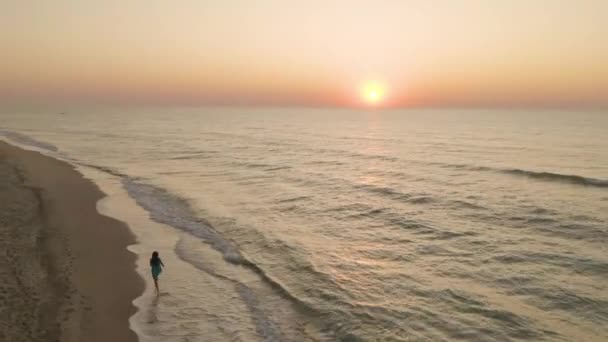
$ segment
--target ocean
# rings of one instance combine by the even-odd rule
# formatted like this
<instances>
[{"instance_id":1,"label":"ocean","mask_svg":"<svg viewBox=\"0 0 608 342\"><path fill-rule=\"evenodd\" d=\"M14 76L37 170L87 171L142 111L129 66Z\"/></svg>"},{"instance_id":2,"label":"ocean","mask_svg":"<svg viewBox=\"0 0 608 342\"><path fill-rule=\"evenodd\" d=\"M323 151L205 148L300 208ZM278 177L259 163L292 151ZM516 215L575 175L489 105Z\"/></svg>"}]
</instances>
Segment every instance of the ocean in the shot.
<instances>
[{"instance_id":1,"label":"ocean","mask_svg":"<svg viewBox=\"0 0 608 342\"><path fill-rule=\"evenodd\" d=\"M127 222L139 241L129 248L140 256L137 269L147 281L147 291L135 301L139 310L130 323L143 341L608 341L608 112L462 109L359 110L299 108L204 108L145 108L77 109L61 112L5 112L0 115L0 138L72 163L109 195L99 203L99 211ZM153 295L147 263L152 250L158 250L167 267L160 276L161 296Z\"/></svg>"}]
</instances>

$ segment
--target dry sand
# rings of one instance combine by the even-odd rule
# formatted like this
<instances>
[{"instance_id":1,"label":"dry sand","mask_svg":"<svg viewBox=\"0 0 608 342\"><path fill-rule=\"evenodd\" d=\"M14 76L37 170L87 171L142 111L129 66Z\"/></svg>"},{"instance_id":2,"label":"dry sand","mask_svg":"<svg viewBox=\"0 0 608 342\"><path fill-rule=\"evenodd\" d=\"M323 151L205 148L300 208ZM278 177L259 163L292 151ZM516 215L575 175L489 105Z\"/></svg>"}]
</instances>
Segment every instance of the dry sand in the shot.
<instances>
[{"instance_id":1,"label":"dry sand","mask_svg":"<svg viewBox=\"0 0 608 342\"><path fill-rule=\"evenodd\" d=\"M104 195L92 182L84 178L69 164L44 156L36 152L25 151L0 142L0 341L114 341L137 341L136 335L129 327L129 317L136 311L131 301L143 292L144 283L135 270L135 256L125 248L134 242L134 237L123 222L98 214L95 203Z\"/></svg>"}]
</instances>

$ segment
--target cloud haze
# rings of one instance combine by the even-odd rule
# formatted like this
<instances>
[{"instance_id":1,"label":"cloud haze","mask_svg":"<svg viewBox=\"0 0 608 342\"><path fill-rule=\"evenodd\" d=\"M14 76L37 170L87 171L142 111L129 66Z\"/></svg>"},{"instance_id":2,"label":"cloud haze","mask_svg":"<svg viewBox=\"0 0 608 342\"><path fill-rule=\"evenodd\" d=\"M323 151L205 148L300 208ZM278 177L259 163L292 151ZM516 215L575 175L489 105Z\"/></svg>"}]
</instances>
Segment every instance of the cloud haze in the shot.
<instances>
[{"instance_id":1,"label":"cloud haze","mask_svg":"<svg viewBox=\"0 0 608 342\"><path fill-rule=\"evenodd\" d=\"M567 1L563 0L511 1L476 0L294 1L269 0L83 1L23 1L5 0L0 5L0 19L3 25L0 35L0 103L230 104L258 104L351 106L361 104L360 87L368 80L379 80L387 85L386 106L503 106L602 106L608 103L608 0Z\"/></svg>"}]
</instances>

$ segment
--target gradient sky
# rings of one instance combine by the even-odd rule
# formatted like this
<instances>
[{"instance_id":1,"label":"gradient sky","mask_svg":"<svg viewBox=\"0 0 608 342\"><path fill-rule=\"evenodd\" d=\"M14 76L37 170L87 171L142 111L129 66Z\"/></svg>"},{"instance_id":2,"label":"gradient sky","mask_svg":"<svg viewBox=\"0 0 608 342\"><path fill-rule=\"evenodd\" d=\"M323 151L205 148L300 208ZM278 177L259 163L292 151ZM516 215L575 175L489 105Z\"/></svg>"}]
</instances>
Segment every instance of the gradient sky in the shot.
<instances>
[{"instance_id":1,"label":"gradient sky","mask_svg":"<svg viewBox=\"0 0 608 342\"><path fill-rule=\"evenodd\" d=\"M340 106L362 105L361 89L369 81L381 82L386 88L385 106L608 106L608 0L369 0L301 0L180 0L166 1L144 0L1 0L0 5L0 104L55 103L167 104L184 105L209 104L333 105Z\"/></svg>"}]
</instances>

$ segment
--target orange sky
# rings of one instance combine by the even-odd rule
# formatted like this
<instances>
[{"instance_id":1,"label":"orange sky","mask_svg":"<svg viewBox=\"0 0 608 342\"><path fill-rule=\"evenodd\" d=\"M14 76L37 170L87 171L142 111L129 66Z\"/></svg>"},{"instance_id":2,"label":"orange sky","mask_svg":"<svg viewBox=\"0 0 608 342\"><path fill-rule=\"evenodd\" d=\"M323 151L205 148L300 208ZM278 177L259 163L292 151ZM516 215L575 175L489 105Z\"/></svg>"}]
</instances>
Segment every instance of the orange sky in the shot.
<instances>
[{"instance_id":1,"label":"orange sky","mask_svg":"<svg viewBox=\"0 0 608 342\"><path fill-rule=\"evenodd\" d=\"M608 106L608 1L602 0L386 0L382 1L334 0L238 0L204 1L199 0L147 1L5 0L0 3L0 47L0 103L12 105L37 103L78 104L227 104L364 106L361 90L370 81L382 82L386 88L382 106Z\"/></svg>"}]
</instances>

